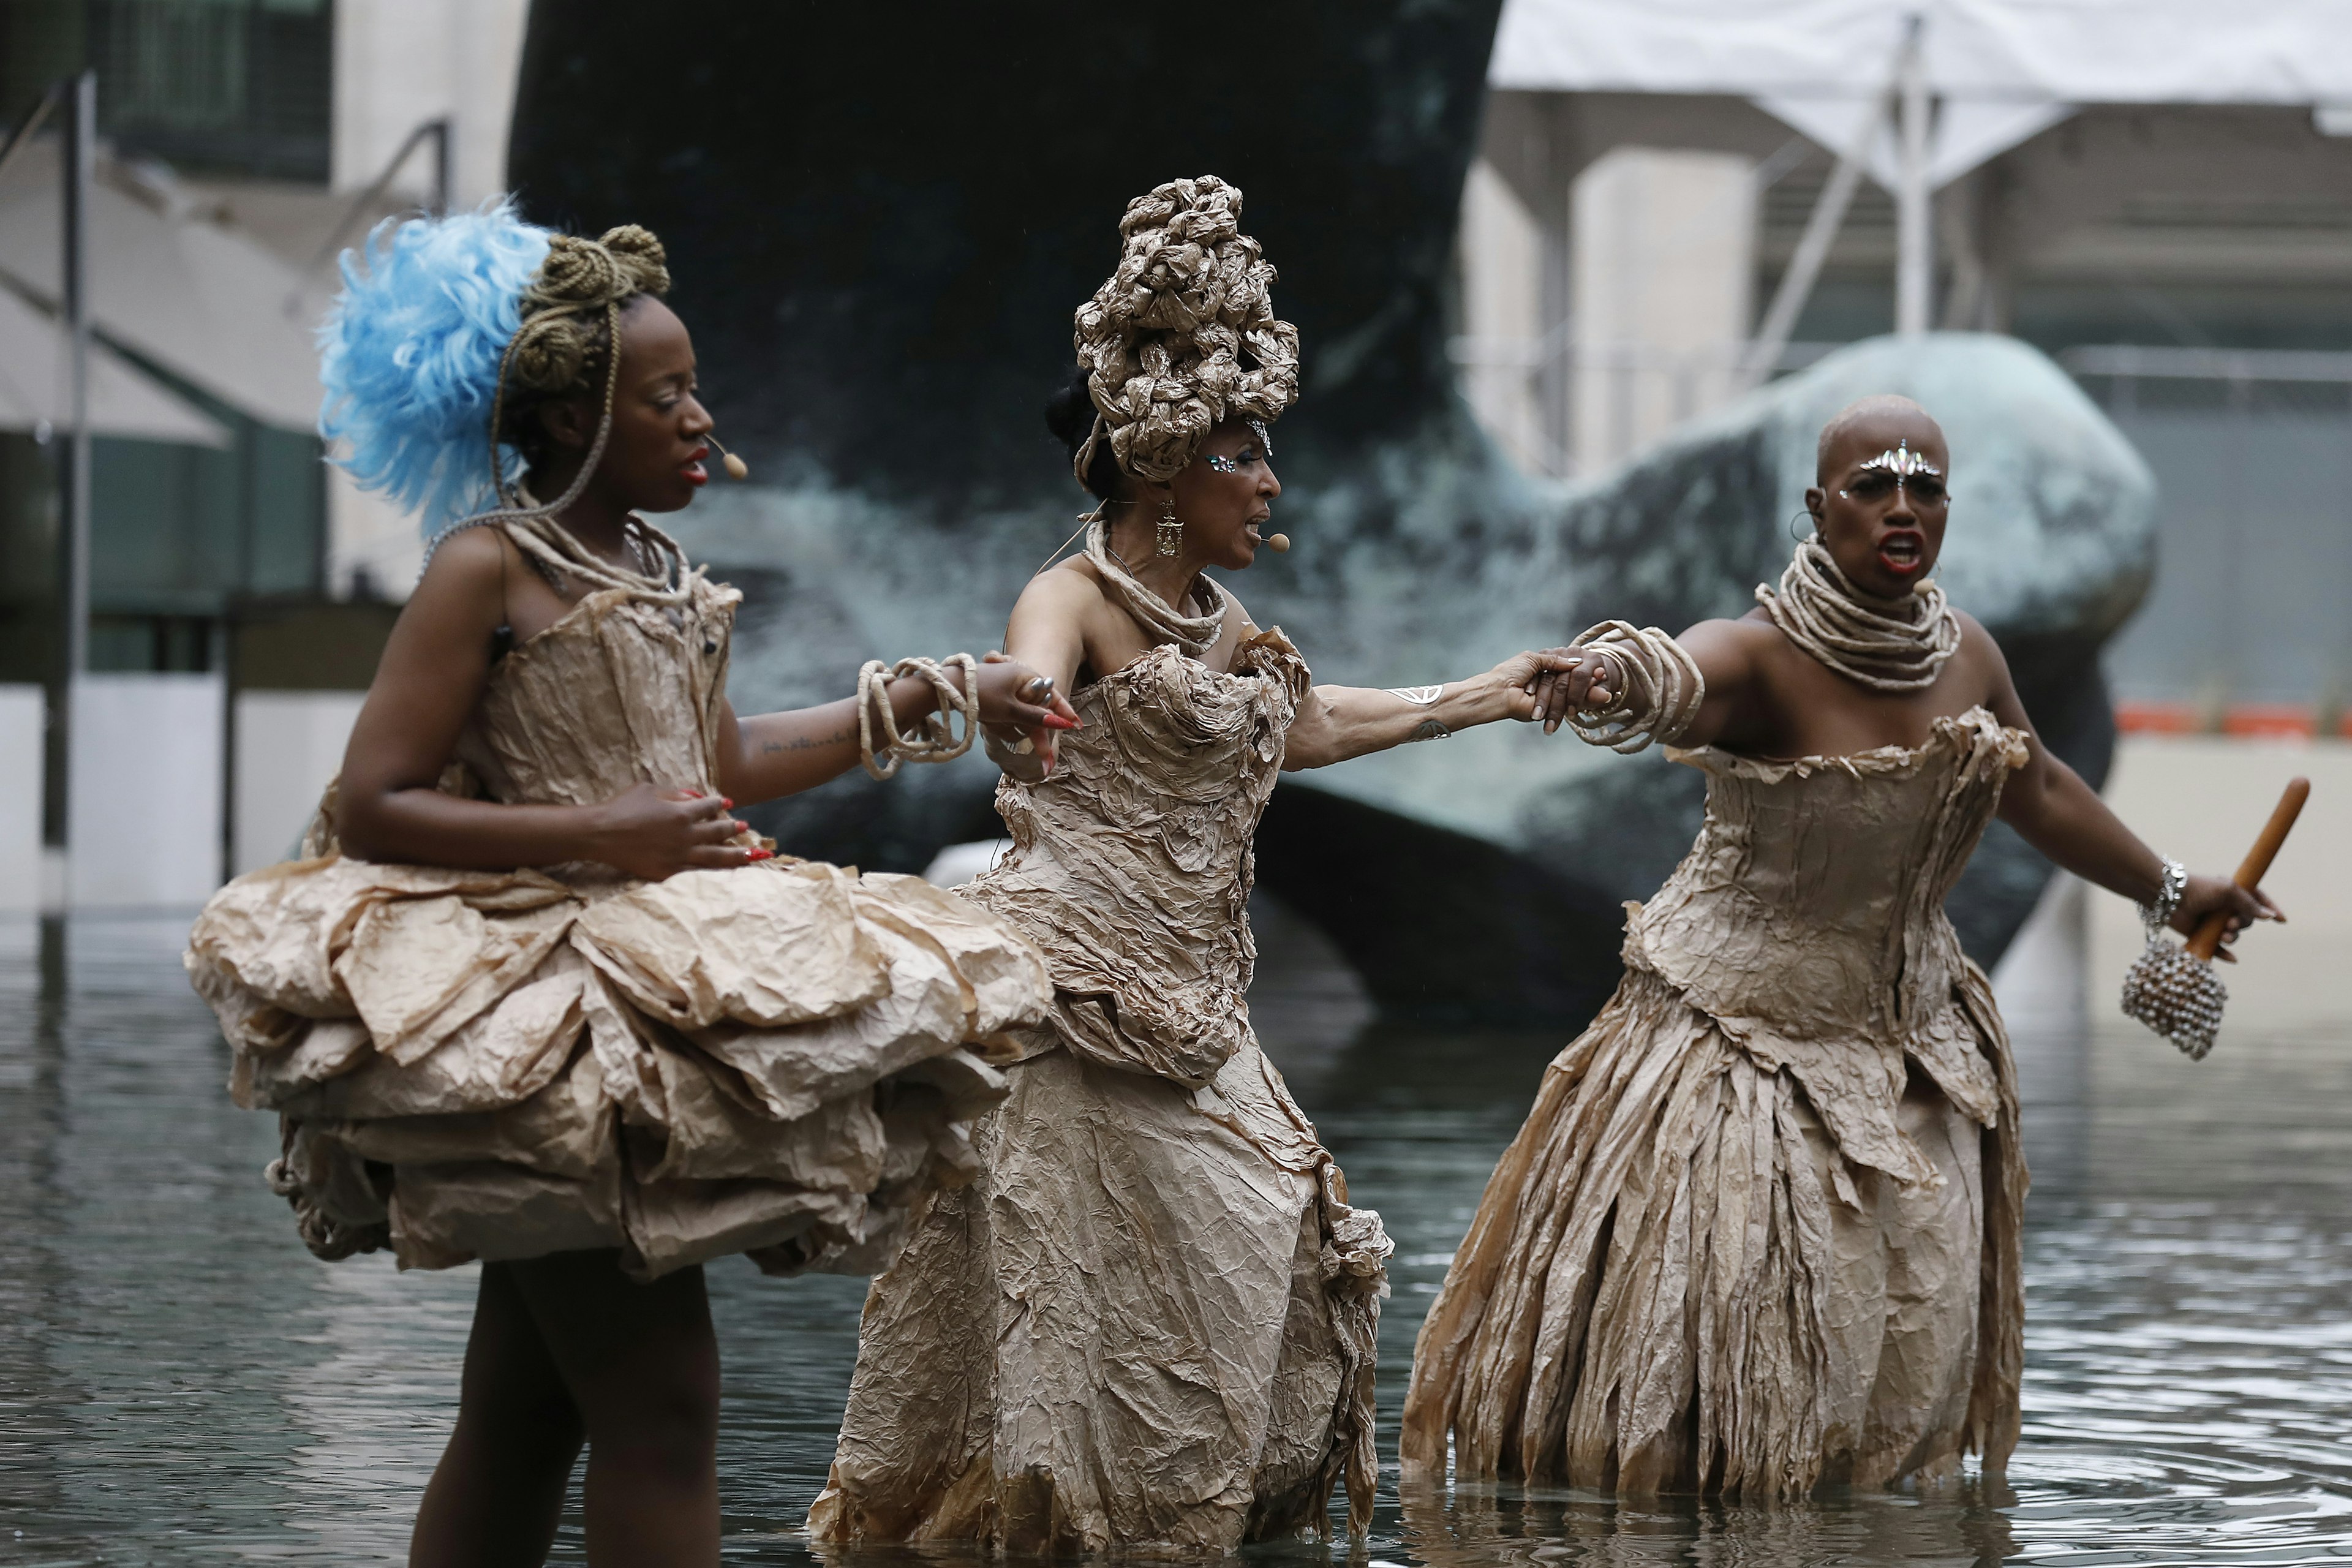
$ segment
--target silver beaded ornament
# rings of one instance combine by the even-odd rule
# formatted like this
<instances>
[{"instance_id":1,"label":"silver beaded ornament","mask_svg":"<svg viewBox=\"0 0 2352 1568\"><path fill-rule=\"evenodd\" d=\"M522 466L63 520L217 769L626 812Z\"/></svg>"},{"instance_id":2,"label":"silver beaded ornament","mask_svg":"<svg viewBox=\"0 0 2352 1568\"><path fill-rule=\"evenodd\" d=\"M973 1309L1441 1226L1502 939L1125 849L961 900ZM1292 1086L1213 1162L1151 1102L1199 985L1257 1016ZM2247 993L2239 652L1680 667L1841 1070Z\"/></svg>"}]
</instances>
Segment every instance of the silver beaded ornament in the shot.
<instances>
[{"instance_id":1,"label":"silver beaded ornament","mask_svg":"<svg viewBox=\"0 0 2352 1568\"><path fill-rule=\"evenodd\" d=\"M2167 925L2186 887L2186 869L2177 861L2166 860L2163 888L2156 900L2139 906L2148 942L2124 979L2121 999L2122 1012L2169 1040L2192 1059L2202 1060L2214 1044L2228 991L2211 963L2199 960L2166 935Z\"/></svg>"}]
</instances>

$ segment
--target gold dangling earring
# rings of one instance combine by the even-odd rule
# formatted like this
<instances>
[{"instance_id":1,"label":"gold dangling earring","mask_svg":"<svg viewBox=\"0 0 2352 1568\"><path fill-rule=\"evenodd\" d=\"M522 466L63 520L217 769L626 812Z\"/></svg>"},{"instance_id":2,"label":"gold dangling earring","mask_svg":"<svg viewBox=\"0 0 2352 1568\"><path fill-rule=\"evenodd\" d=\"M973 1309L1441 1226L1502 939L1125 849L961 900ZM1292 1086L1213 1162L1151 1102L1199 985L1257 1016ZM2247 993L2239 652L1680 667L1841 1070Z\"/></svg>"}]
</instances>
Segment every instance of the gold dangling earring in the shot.
<instances>
[{"instance_id":1,"label":"gold dangling earring","mask_svg":"<svg viewBox=\"0 0 2352 1568\"><path fill-rule=\"evenodd\" d=\"M1173 557L1181 553L1184 527L1176 515L1171 493L1163 497L1161 513L1156 526L1156 553L1163 557Z\"/></svg>"}]
</instances>

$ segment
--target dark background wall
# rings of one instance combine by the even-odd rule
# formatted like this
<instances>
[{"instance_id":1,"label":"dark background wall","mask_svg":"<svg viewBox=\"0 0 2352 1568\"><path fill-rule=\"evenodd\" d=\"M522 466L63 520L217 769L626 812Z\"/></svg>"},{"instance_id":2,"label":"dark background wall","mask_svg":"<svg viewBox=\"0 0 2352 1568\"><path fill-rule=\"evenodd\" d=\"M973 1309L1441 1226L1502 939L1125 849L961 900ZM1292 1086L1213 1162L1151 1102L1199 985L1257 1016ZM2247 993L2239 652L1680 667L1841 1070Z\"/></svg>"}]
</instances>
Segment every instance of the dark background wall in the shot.
<instances>
[{"instance_id":1,"label":"dark background wall","mask_svg":"<svg viewBox=\"0 0 2352 1568\"><path fill-rule=\"evenodd\" d=\"M1166 179L1213 172L1245 191L1244 222L1282 272L1276 305L1299 325L1307 353L1300 414L1283 426L1284 458L1294 465L1403 436L1451 409L1441 300L1461 182L1475 141L1497 0L1366 0L1344 5L1284 0L1226 10L1058 4L687 4L662 7L542 0L533 10L515 118L511 174L530 216L591 233L622 220L647 224L668 243L680 310L696 328L706 383L747 457L792 460L937 515L1034 494L1070 500L1037 411L1071 363L1070 315L1117 262L1116 220L1129 199Z\"/></svg>"}]
</instances>

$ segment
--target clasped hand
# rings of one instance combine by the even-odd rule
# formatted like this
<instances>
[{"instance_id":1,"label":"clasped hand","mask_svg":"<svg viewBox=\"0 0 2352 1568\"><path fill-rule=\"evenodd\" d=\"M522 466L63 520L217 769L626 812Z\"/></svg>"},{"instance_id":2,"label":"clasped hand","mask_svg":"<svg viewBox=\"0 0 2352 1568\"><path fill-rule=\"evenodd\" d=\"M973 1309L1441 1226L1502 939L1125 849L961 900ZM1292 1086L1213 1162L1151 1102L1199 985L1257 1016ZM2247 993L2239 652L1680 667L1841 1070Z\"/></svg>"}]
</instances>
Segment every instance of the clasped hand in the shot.
<instances>
[{"instance_id":1,"label":"clasped hand","mask_svg":"<svg viewBox=\"0 0 2352 1568\"><path fill-rule=\"evenodd\" d=\"M1084 727L1066 697L1053 687L1052 680L1001 651L993 649L984 656L978 669L981 721L992 752L1003 763L1007 752L1021 752L1025 740L1027 754L1034 757L1043 775L1053 769L1056 731Z\"/></svg>"},{"instance_id":2,"label":"clasped hand","mask_svg":"<svg viewBox=\"0 0 2352 1568\"><path fill-rule=\"evenodd\" d=\"M1572 710L1606 709L1617 700L1622 680L1613 658L1595 648L1556 647L1524 652L1496 667L1495 673L1505 682L1511 720L1544 723L1546 734L1554 733Z\"/></svg>"}]
</instances>

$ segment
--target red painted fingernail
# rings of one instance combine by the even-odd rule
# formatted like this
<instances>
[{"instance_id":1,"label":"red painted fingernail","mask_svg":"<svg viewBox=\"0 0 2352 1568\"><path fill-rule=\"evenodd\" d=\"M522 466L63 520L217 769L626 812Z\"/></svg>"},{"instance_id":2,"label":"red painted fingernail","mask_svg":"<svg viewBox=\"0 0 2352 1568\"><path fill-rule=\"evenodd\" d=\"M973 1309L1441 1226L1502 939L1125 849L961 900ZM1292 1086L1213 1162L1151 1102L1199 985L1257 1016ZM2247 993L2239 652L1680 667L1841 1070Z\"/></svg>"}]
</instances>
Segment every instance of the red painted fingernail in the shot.
<instances>
[{"instance_id":1,"label":"red painted fingernail","mask_svg":"<svg viewBox=\"0 0 2352 1568\"><path fill-rule=\"evenodd\" d=\"M1044 715L1043 722L1046 727L1064 730L1071 729L1078 727L1076 721L1064 718L1057 714L1049 712Z\"/></svg>"},{"instance_id":2,"label":"red painted fingernail","mask_svg":"<svg viewBox=\"0 0 2352 1568\"><path fill-rule=\"evenodd\" d=\"M720 803L723 808L731 810L735 803L730 798L721 797Z\"/></svg>"},{"instance_id":3,"label":"red painted fingernail","mask_svg":"<svg viewBox=\"0 0 2352 1568\"><path fill-rule=\"evenodd\" d=\"M747 861L761 861L774 858L774 851L761 847L747 851Z\"/></svg>"},{"instance_id":4,"label":"red painted fingernail","mask_svg":"<svg viewBox=\"0 0 2352 1568\"><path fill-rule=\"evenodd\" d=\"M740 820L731 820L731 828L738 834L747 830L749 825Z\"/></svg>"}]
</instances>

